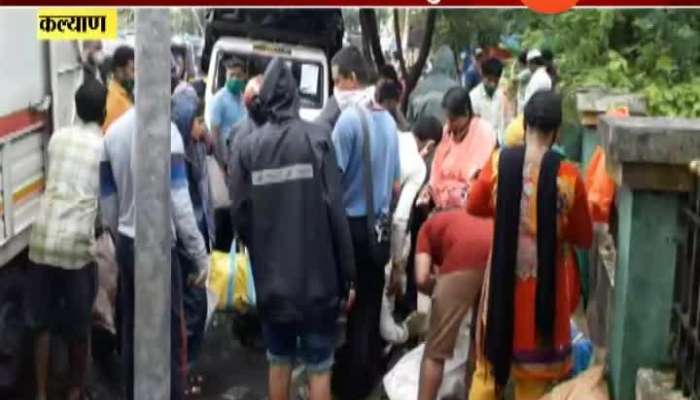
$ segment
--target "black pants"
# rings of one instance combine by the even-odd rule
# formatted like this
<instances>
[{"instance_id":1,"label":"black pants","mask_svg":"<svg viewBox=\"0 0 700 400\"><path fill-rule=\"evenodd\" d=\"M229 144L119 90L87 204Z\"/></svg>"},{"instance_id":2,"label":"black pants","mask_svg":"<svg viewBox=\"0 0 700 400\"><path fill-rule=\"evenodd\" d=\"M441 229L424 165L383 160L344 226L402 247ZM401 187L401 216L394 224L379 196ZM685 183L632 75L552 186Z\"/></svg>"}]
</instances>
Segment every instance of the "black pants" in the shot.
<instances>
[{"instance_id":1,"label":"black pants","mask_svg":"<svg viewBox=\"0 0 700 400\"><path fill-rule=\"evenodd\" d=\"M417 243L418 232L423 224L428 218L429 214L428 210L414 206L412 210L411 216L408 227L411 243L406 268L406 292L402 299L397 298L396 305L396 312L403 318L407 317L412 312L417 310L417 290L415 278L415 258Z\"/></svg>"},{"instance_id":2,"label":"black pants","mask_svg":"<svg viewBox=\"0 0 700 400\"><path fill-rule=\"evenodd\" d=\"M370 246L366 218L350 218L349 222L353 243L356 265L356 301L348 316L346 335L346 342L336 355L336 362L333 373L333 389L336 396L343 400L357 400L366 398L376 386L384 373L384 367L382 359L382 340L380 336L379 325L382 300L385 281L384 268L388 258L379 265L370 257Z\"/></svg>"},{"instance_id":3,"label":"black pants","mask_svg":"<svg viewBox=\"0 0 700 400\"><path fill-rule=\"evenodd\" d=\"M187 356L189 367L195 362L200 352L202 346L207 313L207 297L206 288L187 285L183 286L183 306L184 310L187 339ZM185 253L183 249L179 248L177 252L178 254L182 272L183 282L186 282L186 277L192 273L196 272L196 267L194 263Z\"/></svg>"},{"instance_id":4,"label":"black pants","mask_svg":"<svg viewBox=\"0 0 700 400\"><path fill-rule=\"evenodd\" d=\"M118 290L121 309L121 349L123 365L126 399L130 400L134 399L134 325L135 309L134 240L124 235L119 235L116 242L116 258L120 269ZM173 249L171 256L171 377L171 400L180 400L184 398L184 381L186 369L186 343L182 299L182 277L177 252Z\"/></svg>"}]
</instances>

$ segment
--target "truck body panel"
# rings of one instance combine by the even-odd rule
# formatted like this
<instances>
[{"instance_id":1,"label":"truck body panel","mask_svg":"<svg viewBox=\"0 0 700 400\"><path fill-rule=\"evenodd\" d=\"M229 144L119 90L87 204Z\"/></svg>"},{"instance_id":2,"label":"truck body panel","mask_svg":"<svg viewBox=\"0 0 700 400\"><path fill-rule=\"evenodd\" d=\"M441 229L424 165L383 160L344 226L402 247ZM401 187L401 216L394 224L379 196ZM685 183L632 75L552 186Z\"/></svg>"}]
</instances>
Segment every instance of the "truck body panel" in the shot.
<instances>
[{"instance_id":1,"label":"truck body panel","mask_svg":"<svg viewBox=\"0 0 700 400\"><path fill-rule=\"evenodd\" d=\"M5 89L0 99L0 267L8 263L27 247L31 226L38 211L39 202L45 186L46 166L46 146L51 131L71 124L75 117L73 96L82 79L82 70L79 59L79 44L73 41L59 41L49 42L36 40L37 9L9 9L0 14L0 49L22 49L6 53L11 54L3 63L3 72L0 76L0 84Z\"/></svg>"}]
</instances>

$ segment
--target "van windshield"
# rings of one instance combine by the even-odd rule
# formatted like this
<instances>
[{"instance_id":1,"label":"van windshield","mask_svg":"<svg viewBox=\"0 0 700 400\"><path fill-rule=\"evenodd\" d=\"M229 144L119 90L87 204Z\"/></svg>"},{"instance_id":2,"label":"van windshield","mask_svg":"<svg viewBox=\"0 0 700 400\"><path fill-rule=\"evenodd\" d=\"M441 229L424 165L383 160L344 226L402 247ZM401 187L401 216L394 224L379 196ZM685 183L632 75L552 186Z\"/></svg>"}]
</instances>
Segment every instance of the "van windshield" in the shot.
<instances>
[{"instance_id":1,"label":"van windshield","mask_svg":"<svg viewBox=\"0 0 700 400\"><path fill-rule=\"evenodd\" d=\"M323 107L324 81L322 63L314 61L297 59L289 57L281 57L289 66L296 81L301 101L301 108L321 109ZM221 52L217 60L217 70L214 79L214 93L224 86L226 78L224 65L224 61L234 56L244 62L246 69L249 78L263 74L268 64L272 60L272 56L257 54L248 54L233 52Z\"/></svg>"}]
</instances>

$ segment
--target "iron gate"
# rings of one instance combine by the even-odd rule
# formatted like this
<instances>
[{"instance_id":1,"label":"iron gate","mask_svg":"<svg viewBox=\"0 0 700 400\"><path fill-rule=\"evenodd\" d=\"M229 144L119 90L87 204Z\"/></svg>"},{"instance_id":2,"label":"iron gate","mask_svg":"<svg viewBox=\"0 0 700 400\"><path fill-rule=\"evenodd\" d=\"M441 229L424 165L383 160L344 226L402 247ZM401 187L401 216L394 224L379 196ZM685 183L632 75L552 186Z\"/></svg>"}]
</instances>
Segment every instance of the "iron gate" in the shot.
<instances>
[{"instance_id":1,"label":"iron gate","mask_svg":"<svg viewBox=\"0 0 700 400\"><path fill-rule=\"evenodd\" d=\"M674 341L674 357L678 373L678 384L684 394L694 400L700 400L700 190L696 179L696 189L688 195L687 202L681 212L682 241L680 241L677 261L676 282L672 322L672 326Z\"/></svg>"}]
</instances>

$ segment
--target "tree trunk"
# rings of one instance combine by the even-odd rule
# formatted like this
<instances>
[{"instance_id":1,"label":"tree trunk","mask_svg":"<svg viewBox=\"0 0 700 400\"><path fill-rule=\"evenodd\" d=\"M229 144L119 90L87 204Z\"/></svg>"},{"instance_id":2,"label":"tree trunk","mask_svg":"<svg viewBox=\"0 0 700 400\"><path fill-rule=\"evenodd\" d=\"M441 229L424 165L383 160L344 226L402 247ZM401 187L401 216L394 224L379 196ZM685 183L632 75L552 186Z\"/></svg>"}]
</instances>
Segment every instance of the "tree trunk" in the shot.
<instances>
[{"instance_id":1,"label":"tree trunk","mask_svg":"<svg viewBox=\"0 0 700 400\"><path fill-rule=\"evenodd\" d=\"M375 9L361 9L359 15L363 38L369 43L369 45L376 70L385 64L385 61L381 47Z\"/></svg>"},{"instance_id":2,"label":"tree trunk","mask_svg":"<svg viewBox=\"0 0 700 400\"><path fill-rule=\"evenodd\" d=\"M403 51L403 42L401 36L400 20L399 11L397 8L394 8L393 12L393 16L395 39L395 44L397 51L397 57L399 62L400 68L400 73L402 78L405 80L408 74L407 72L406 63Z\"/></svg>"},{"instance_id":3,"label":"tree trunk","mask_svg":"<svg viewBox=\"0 0 700 400\"><path fill-rule=\"evenodd\" d=\"M436 21L437 13L436 9L430 8L427 13L426 24L424 34L416 63L411 68L406 80L405 94L402 104L402 108L405 112L407 108L409 96L414 89L421 75L426 63L432 44L433 35Z\"/></svg>"}]
</instances>

